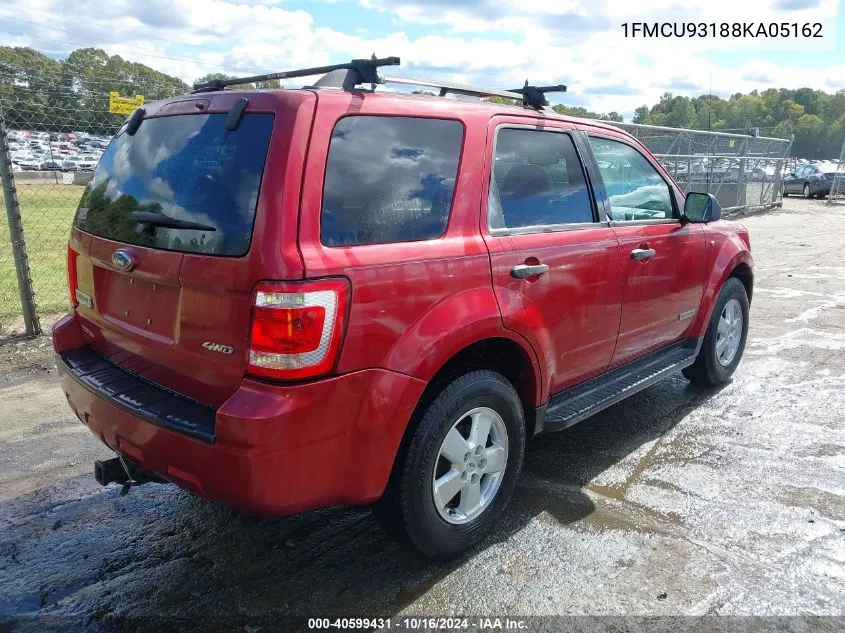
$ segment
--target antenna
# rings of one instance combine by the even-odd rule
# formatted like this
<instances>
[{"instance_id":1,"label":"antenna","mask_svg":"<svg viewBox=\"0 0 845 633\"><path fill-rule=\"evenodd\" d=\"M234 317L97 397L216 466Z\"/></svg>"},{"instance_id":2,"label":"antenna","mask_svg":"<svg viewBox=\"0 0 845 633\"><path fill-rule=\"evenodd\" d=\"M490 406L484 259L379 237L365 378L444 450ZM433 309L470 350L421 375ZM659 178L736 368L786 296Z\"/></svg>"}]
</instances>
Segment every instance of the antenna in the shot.
<instances>
[{"instance_id":1,"label":"antenna","mask_svg":"<svg viewBox=\"0 0 845 633\"><path fill-rule=\"evenodd\" d=\"M712 133L712 73L711 71L709 74L709 82L708 105L708 133Z\"/></svg>"},{"instance_id":2,"label":"antenna","mask_svg":"<svg viewBox=\"0 0 845 633\"><path fill-rule=\"evenodd\" d=\"M713 105L712 84L712 70L709 74L708 114L708 135L712 133L712 109ZM710 154L710 139L708 138L706 157L708 169L707 174L707 192L709 193L710 189L713 165Z\"/></svg>"}]
</instances>

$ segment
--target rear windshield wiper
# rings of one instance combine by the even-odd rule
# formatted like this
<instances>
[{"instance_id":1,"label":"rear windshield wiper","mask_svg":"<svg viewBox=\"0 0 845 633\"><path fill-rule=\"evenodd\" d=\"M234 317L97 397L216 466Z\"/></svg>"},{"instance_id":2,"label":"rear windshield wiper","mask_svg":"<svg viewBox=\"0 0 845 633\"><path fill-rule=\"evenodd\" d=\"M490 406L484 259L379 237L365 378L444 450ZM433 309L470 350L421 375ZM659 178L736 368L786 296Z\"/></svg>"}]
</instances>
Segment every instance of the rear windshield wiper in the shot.
<instances>
[{"instance_id":1,"label":"rear windshield wiper","mask_svg":"<svg viewBox=\"0 0 845 633\"><path fill-rule=\"evenodd\" d=\"M139 222L150 225L171 228L195 230L208 231L216 231L216 227L212 226L171 217L158 213L146 211L137 211L130 213L132 217Z\"/></svg>"}]
</instances>

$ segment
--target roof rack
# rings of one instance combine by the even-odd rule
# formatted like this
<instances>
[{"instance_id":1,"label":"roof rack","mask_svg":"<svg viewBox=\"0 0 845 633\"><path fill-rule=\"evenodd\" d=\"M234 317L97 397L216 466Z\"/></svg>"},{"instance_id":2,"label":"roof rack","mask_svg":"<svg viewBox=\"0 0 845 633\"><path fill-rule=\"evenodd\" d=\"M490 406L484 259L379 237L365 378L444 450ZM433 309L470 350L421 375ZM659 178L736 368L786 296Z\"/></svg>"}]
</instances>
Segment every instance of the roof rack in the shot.
<instances>
[{"instance_id":1,"label":"roof rack","mask_svg":"<svg viewBox=\"0 0 845 633\"><path fill-rule=\"evenodd\" d=\"M384 77L385 83L393 83L426 87L440 88L439 96L443 97L449 94L454 94L483 97L496 96L513 99L518 101L522 100L522 95L512 91L482 88L458 83L450 83L421 79L401 77Z\"/></svg>"},{"instance_id":2,"label":"roof rack","mask_svg":"<svg viewBox=\"0 0 845 633\"><path fill-rule=\"evenodd\" d=\"M354 59L347 63L272 73L232 79L217 79L201 84L194 84L193 93L223 90L227 86L279 79L286 79L319 75L345 70L342 86L345 90L352 90L357 84L368 83L374 84L383 83L377 72L377 68L383 66L399 65L400 57L390 57L379 59L374 56L370 59Z\"/></svg>"},{"instance_id":3,"label":"roof rack","mask_svg":"<svg viewBox=\"0 0 845 633\"><path fill-rule=\"evenodd\" d=\"M393 83L438 88L441 97L451 94L484 97L496 96L521 101L523 106L541 110L550 104L544 95L549 92L566 92L566 85L540 86L531 86L526 79L524 87L511 90L504 90L478 87L469 85L403 77L383 77L378 74L378 67L399 65L400 57L376 58L374 54L370 59L355 59L346 63L230 79L217 79L206 83L194 85L194 93L222 90L228 86L278 79L286 79L319 75L323 75L311 88L341 88L348 91L355 89L356 85L370 83L373 90L377 84Z\"/></svg>"},{"instance_id":4,"label":"roof rack","mask_svg":"<svg viewBox=\"0 0 845 633\"><path fill-rule=\"evenodd\" d=\"M530 86L526 79L524 87L510 90L493 89L462 84L403 77L383 77L383 83L393 83L426 87L439 88L439 96L443 97L450 94L484 97L496 96L521 101L523 106L539 110L550 104L544 95L549 92L566 92L567 86L563 85L543 86Z\"/></svg>"}]
</instances>

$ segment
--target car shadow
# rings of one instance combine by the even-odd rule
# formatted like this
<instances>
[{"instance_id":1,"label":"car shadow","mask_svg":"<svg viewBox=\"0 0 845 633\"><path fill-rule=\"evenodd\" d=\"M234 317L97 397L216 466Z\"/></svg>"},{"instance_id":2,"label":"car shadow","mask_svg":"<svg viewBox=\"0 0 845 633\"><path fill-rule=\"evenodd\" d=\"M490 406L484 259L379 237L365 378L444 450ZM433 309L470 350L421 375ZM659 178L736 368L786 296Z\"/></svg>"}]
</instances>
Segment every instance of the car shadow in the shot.
<instances>
[{"instance_id":1,"label":"car shadow","mask_svg":"<svg viewBox=\"0 0 845 633\"><path fill-rule=\"evenodd\" d=\"M451 562L431 562L421 557L407 542L383 531L367 508L333 508L292 517L266 519L251 517L169 486L144 485L122 498L116 488L100 489L90 476L76 477L0 504L0 622L31 623L43 629L55 621L65 631L71 623L95 627L119 621L124 630L149 630L176 620L181 630L228 630L258 621L277 623L287 616L385 616L398 613L459 567L516 537L536 517L566 525L582 520L596 509L585 489L595 478L651 441L662 436L717 391L694 388L680 377L666 380L564 432L535 437L528 444L522 477L504 518L490 536L474 550Z\"/></svg>"}]
</instances>

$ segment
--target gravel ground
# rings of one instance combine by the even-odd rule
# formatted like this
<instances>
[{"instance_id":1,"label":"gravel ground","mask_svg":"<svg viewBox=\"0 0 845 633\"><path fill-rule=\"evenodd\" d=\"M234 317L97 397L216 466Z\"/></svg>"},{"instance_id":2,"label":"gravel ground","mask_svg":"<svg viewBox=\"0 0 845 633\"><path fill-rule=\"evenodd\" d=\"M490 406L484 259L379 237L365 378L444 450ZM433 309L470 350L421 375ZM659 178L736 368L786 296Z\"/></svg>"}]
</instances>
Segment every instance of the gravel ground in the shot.
<instances>
[{"instance_id":1,"label":"gravel ground","mask_svg":"<svg viewBox=\"0 0 845 633\"><path fill-rule=\"evenodd\" d=\"M493 536L461 560L435 565L420 558L408 545L382 532L366 509L331 509L288 518L257 520L169 486L144 486L121 498L116 487L100 488L90 474L93 460L111 456L70 414L40 342L29 344L25 370L13 369L15 353L0 349L7 370L0 380L0 616L12 630L104 628L139 629L164 623L182 630L271 630L281 616L453 614L760 615L843 615L845 597L845 265L842 260L845 208L788 198L784 210L746 217L757 267L751 329L745 357L732 382L720 390L696 390L680 377L669 379L563 433L536 438L530 443L522 476L510 509ZM828 630L841 630L842 619L822 620Z\"/></svg>"}]
</instances>

